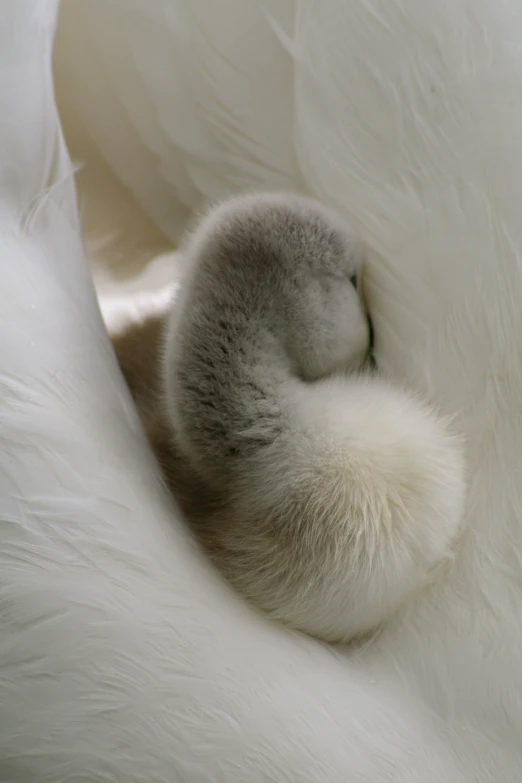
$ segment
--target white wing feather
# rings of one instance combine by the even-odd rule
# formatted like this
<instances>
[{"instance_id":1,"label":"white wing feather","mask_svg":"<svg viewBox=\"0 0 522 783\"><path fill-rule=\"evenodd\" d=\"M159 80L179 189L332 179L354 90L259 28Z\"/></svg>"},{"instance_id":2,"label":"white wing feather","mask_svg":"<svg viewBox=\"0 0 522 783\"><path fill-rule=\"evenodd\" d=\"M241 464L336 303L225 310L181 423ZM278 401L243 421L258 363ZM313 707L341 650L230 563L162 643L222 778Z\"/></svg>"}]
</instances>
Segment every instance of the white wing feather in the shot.
<instances>
[{"instance_id":1,"label":"white wing feather","mask_svg":"<svg viewBox=\"0 0 522 783\"><path fill-rule=\"evenodd\" d=\"M158 0L148 3L113 0L69 0L63 7L56 66L67 78L70 98L107 160L166 235L176 241L180 232L176 212L177 201L195 209L206 199L218 198L238 189L272 187L299 189L300 179L292 141L293 106L292 101L293 63L274 30L292 30L294 0L280 0L263 5L236 0L198 0Z\"/></svg>"},{"instance_id":2,"label":"white wing feather","mask_svg":"<svg viewBox=\"0 0 522 783\"><path fill-rule=\"evenodd\" d=\"M0 36L2 109L18 123L0 124L0 170L12 173L0 181L0 559L0 779L14 783L71 783L78 780L171 783L346 782L351 779L419 781L428 763L432 782L461 783L451 760L434 734L431 719L404 695L398 704L392 687L374 682L317 644L267 624L221 584L191 544L159 479L118 371L98 313L81 242L67 157L61 139L53 100L49 59L56 3L15 0L4 4Z\"/></svg>"},{"instance_id":3,"label":"white wing feather","mask_svg":"<svg viewBox=\"0 0 522 783\"><path fill-rule=\"evenodd\" d=\"M103 153L165 232L174 235L179 202L189 207L238 187L302 187L340 207L361 231L370 253L368 294L376 323L380 363L454 411L470 443L469 529L453 572L354 660L331 658L325 651L267 628L223 593L181 541L178 528L171 541L163 505L107 349L90 293L71 297L72 282L82 280L78 238L51 209L42 212L48 227L22 240L5 220L13 208L20 214L52 180L56 137L47 61L56 4L11 0L2 10L0 50L7 81L0 90L3 121L0 125L4 215L0 297L11 328L0 331L3 389L1 605L0 696L0 757L9 780L72 780L79 766L106 764L106 776L158 780L289 780L456 781L459 777L430 732L440 734L465 770L464 780L520 780L522 544L520 470L522 371L521 181L522 123L521 16L514 0L446 0L430 4L409 0L308 0L260 2L69 0L65 4L61 68L69 67L71 96ZM60 270L55 283L46 282L45 270ZM77 423L64 409L73 402ZM23 444L35 432L30 455ZM115 762L114 747L125 748Z\"/></svg>"},{"instance_id":4,"label":"white wing feather","mask_svg":"<svg viewBox=\"0 0 522 783\"><path fill-rule=\"evenodd\" d=\"M55 107L52 80L42 78L42 68L50 68L58 0L39 0L36 4L8 2L3 4L0 16L0 34L1 46L0 65L2 81L0 85L0 196L5 210L20 204L28 205L50 185L66 174L68 161ZM22 91L21 95L12 94L17 90ZM69 195L73 193L72 186Z\"/></svg>"},{"instance_id":5,"label":"white wing feather","mask_svg":"<svg viewBox=\"0 0 522 783\"><path fill-rule=\"evenodd\" d=\"M522 19L519 6L509 0L443 0L437 3L420 3L415 0L331 0L325 4L301 0L295 30L296 96L295 142L299 161L310 191L342 210L363 236L369 255L367 293L376 331L378 363L401 380L426 393L456 418L468 441L470 485L468 512L469 529L453 572L402 619L397 628L385 630L366 660L375 661L375 677L395 674L446 719L451 747L466 764L469 780L518 780L522 766L522 747L514 727L522 725L522 671L518 663L522 644L522 499L520 482L522 430L520 403L522 392L522 225L519 214L522 201L522 78L521 57Z\"/></svg>"},{"instance_id":6,"label":"white wing feather","mask_svg":"<svg viewBox=\"0 0 522 783\"><path fill-rule=\"evenodd\" d=\"M298 0L291 6L250 0L237 5L208 0L175 0L162 4L133 4L126 23L136 25L135 44L148 89L162 109L161 129L172 135L171 159L182 165L197 194L209 197L242 187L279 186L283 180L338 207L360 232L369 250L368 295L376 325L380 365L436 399L458 418L471 446L470 534L452 577L380 639L375 654L377 676L397 676L449 722L453 747L469 762L469 778L515 780L522 763L519 739L510 727L522 725L522 701L518 654L521 645L522 539L519 477L521 432L517 401L522 391L521 317L522 281L520 265L522 234L519 212L522 195L518 163L522 157L522 81L520 63L521 16L514 0L449 0L428 4L410 0ZM165 29L155 37L153 25L172 28L172 56L163 43L159 50L178 68L173 102L161 78L146 65L151 40L165 41ZM266 133L266 117L273 126L270 163L258 178L259 129ZM255 34L247 34L250 19L262 43L272 31L271 46L258 47ZM140 45L138 28L149 13L147 38ZM250 92L240 90L236 74L249 75ZM263 47L275 57L274 71L262 52Z\"/></svg>"}]
</instances>

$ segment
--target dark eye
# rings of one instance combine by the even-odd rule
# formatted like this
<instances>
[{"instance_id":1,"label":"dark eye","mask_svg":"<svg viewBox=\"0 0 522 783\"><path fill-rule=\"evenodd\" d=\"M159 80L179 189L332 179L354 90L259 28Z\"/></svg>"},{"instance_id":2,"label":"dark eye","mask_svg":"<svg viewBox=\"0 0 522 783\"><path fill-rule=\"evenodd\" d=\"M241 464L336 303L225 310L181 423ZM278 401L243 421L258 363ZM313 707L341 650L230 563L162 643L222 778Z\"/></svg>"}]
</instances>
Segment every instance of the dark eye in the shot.
<instances>
[{"instance_id":1,"label":"dark eye","mask_svg":"<svg viewBox=\"0 0 522 783\"><path fill-rule=\"evenodd\" d=\"M354 288L357 288L357 275L352 275L354 276L350 277L350 282Z\"/></svg>"}]
</instances>

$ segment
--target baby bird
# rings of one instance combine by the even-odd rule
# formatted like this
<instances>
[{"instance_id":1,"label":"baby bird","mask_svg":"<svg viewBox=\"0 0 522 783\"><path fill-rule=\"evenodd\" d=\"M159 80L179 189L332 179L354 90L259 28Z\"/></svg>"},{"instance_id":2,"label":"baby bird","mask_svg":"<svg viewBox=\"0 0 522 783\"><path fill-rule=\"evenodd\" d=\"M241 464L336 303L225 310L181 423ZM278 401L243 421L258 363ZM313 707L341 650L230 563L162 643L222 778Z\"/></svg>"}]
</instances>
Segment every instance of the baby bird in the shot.
<instances>
[{"instance_id":1,"label":"baby bird","mask_svg":"<svg viewBox=\"0 0 522 783\"><path fill-rule=\"evenodd\" d=\"M285 624L329 642L347 642L376 630L410 597L433 580L435 568L450 557L461 525L465 483L463 458L459 442L429 405L365 369L370 339L368 320L358 288L363 259L360 244L338 215L313 200L287 194L263 194L233 198L212 209L189 238L184 249L187 273L178 297L165 315L163 347L154 360L157 379L153 409L158 412L151 437L174 492L209 555L231 584L258 607Z\"/></svg>"}]
</instances>

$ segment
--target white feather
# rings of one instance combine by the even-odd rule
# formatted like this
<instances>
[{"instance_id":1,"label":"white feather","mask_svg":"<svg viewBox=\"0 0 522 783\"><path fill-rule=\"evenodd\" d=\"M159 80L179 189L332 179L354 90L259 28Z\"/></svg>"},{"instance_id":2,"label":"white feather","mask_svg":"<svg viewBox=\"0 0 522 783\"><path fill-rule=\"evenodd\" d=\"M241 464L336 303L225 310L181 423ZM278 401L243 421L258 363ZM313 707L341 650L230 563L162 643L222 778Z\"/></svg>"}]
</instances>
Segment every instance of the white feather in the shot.
<instances>
[{"instance_id":1,"label":"white feather","mask_svg":"<svg viewBox=\"0 0 522 783\"><path fill-rule=\"evenodd\" d=\"M56 61L61 80L67 79L69 100L110 163L167 236L176 241L179 235L178 202L195 209L207 198L219 198L238 188L274 186L295 189L299 176L292 140L293 106L287 95L293 79L293 63L274 33L273 20L290 33L292 28L294 0L273 0L265 5L234 0L225 3L160 0L150 3L114 0L69 0L63 6Z\"/></svg>"},{"instance_id":2,"label":"white feather","mask_svg":"<svg viewBox=\"0 0 522 783\"><path fill-rule=\"evenodd\" d=\"M520 423L517 411L522 382L520 349L521 233L518 211L522 193L517 163L521 156L522 120L520 50L522 23L514 0L455 0L429 4L408 0L330 0L320 3L298 0L293 20L279 18L273 4L243 2L253 15L266 10L276 40L293 60L293 79L282 66L273 93L283 91L293 115L269 113L272 122L282 128L281 152L292 141L299 165L291 181L339 209L357 226L369 250L368 297L375 320L379 362L389 371L439 401L448 412L454 414L468 440L472 480L468 511L469 533L451 581L415 607L373 649L379 675L403 682L447 721L449 738L465 761L469 779L517 779L522 762L517 726L522 725L521 682L517 660L522 634L520 602L522 591L522 502L518 486ZM190 43L203 40L195 19L207 19L204 60L225 49L234 26L216 24L217 0L191 0L192 17L180 0L169 3L170 12L176 15L176 37ZM232 104L223 65L214 78L215 91L195 85L190 100L204 105L203 117L189 108L183 115L195 137L207 130L205 118L213 117L218 133L243 112L241 93ZM226 190L239 186L222 158L216 162L211 141L191 152L208 177L190 180L206 196L216 195L208 180L220 175ZM250 105L267 111L268 64L263 65L252 82ZM247 73L258 55L253 43L246 52L227 46L236 72ZM243 156L241 185L259 186ZM171 124L177 128L178 104L167 99L163 114L172 106ZM279 183L279 167L268 183L272 187ZM255 130L245 124L244 131L255 137Z\"/></svg>"},{"instance_id":3,"label":"white feather","mask_svg":"<svg viewBox=\"0 0 522 783\"><path fill-rule=\"evenodd\" d=\"M516 782L520 779L522 708L522 498L520 489L522 288L519 160L522 155L521 50L522 20L515 0L336 0L284 2L196 0L142 2L71 0L63 4L61 69L69 69L69 93L105 156L166 233L177 234L178 201L192 208L203 199L245 186L304 188L340 209L359 229L369 249L368 297L376 323L378 360L389 370L437 399L457 420L469 443L471 478L467 533L450 579L407 609L394 626L356 656L343 657L269 627L238 605L192 553L161 492L109 351L86 279L77 234L51 204L23 236L11 221L52 181L49 139L57 140L48 66L55 2L12 0L3 4L0 32L2 117L0 150L2 203L1 313L10 327L0 331L2 377L0 608L0 772L11 781L102 780L211 781L449 781L463 780Z\"/></svg>"},{"instance_id":4,"label":"white feather","mask_svg":"<svg viewBox=\"0 0 522 783\"><path fill-rule=\"evenodd\" d=\"M435 782L459 781L453 762L434 733L431 716L406 697L398 701L392 687L371 683L326 649L267 624L218 581L187 536L159 479L116 365L96 305L81 244L68 163L61 142L52 95L49 57L56 4L26 0L11 0L2 30L2 104L9 116L30 117L32 122L2 126L2 138L17 185L3 178L0 214L0 309L4 326L0 335L0 779L14 783L86 780L172 783L288 781L345 783L352 777L384 782L392 775L416 782L428 763ZM30 202L38 207L24 220ZM25 139L17 145L12 133Z\"/></svg>"},{"instance_id":5,"label":"white feather","mask_svg":"<svg viewBox=\"0 0 522 783\"><path fill-rule=\"evenodd\" d=\"M59 0L41 0L35 4L7 2L3 4L0 20L1 57L0 122L0 198L4 209L18 205L28 205L48 187L63 176L65 148L58 122L54 101L52 80L42 78L42 68L49 69ZM16 89L23 90L23 96L12 95ZM73 191L68 190L69 199Z\"/></svg>"}]
</instances>

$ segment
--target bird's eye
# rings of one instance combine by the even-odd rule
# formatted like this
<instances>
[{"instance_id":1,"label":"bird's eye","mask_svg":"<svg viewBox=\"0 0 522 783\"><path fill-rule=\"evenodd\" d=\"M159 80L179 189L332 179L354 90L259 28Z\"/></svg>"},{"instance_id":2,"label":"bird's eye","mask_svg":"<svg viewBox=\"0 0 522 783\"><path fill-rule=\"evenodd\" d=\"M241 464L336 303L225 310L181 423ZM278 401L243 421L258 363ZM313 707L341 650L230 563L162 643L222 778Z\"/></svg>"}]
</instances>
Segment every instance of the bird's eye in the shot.
<instances>
[{"instance_id":1,"label":"bird's eye","mask_svg":"<svg viewBox=\"0 0 522 783\"><path fill-rule=\"evenodd\" d=\"M354 276L350 277L350 282L354 288L357 288L357 275L352 275Z\"/></svg>"}]
</instances>

